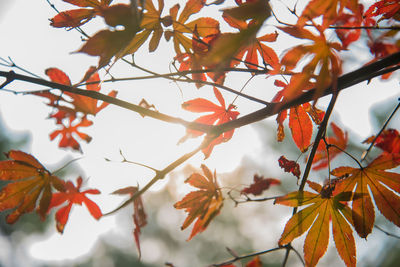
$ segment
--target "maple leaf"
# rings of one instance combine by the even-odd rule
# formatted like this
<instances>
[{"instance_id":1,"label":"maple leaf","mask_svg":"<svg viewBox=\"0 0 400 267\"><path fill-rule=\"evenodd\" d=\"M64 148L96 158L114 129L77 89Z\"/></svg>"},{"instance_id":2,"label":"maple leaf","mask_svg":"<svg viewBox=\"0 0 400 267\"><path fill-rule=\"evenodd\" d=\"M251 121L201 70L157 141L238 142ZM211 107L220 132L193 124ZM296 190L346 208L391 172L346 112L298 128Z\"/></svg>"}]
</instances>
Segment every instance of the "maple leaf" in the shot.
<instances>
[{"instance_id":1,"label":"maple leaf","mask_svg":"<svg viewBox=\"0 0 400 267\"><path fill-rule=\"evenodd\" d=\"M395 129L387 129L389 130L384 130L376 139L374 145L375 146L383 150L384 152L389 153L400 153L400 133ZM376 136L372 136L363 141L363 142L368 144L372 143Z\"/></svg>"},{"instance_id":2,"label":"maple leaf","mask_svg":"<svg viewBox=\"0 0 400 267\"><path fill-rule=\"evenodd\" d=\"M93 56L99 56L99 60L98 69L108 64L112 57L116 55L119 59L121 53L141 29L139 23L140 23L136 13L130 5L124 4L117 4L106 8L102 8L101 15L104 19L107 25L115 29L112 30L102 30L98 32L93 36L89 38L86 42L77 52L81 52ZM122 26L122 30L115 27Z\"/></svg>"},{"instance_id":3,"label":"maple leaf","mask_svg":"<svg viewBox=\"0 0 400 267\"><path fill-rule=\"evenodd\" d=\"M139 258L141 257L141 253L139 236L141 232L141 228L147 225L147 216L145 212L143 202L141 196L138 196L133 202L134 212L132 218L133 216L133 221L135 225L135 228L133 233L135 241L139 256ZM129 187L123 188L115 191L111 194L128 194L132 196L138 191L138 187L135 187L131 186Z\"/></svg>"},{"instance_id":4,"label":"maple leaf","mask_svg":"<svg viewBox=\"0 0 400 267\"><path fill-rule=\"evenodd\" d=\"M192 49L192 40L183 34L186 33L193 34L195 29L197 30L198 37L202 37L219 33L219 22L213 18L205 17L199 18L187 23L187 21L191 15L199 12L203 8L205 4L205 0L188 0L184 8L178 18L178 13L180 6L179 4L174 5L170 10L170 16L172 20L173 31L166 31L164 36L168 42L173 37L174 48L177 54L183 53L180 47L181 45L184 49L184 52L190 53Z\"/></svg>"},{"instance_id":5,"label":"maple leaf","mask_svg":"<svg viewBox=\"0 0 400 267\"><path fill-rule=\"evenodd\" d=\"M278 160L279 166L284 169L285 172L287 172L291 173L299 179L301 173L299 164L295 161L289 160L284 156L281 156Z\"/></svg>"},{"instance_id":6,"label":"maple leaf","mask_svg":"<svg viewBox=\"0 0 400 267\"><path fill-rule=\"evenodd\" d=\"M90 20L97 15L101 14L102 8L106 8L111 2L113 0L103 0L99 1L95 0L63 0L63 1L74 5L80 7L84 7L84 8L69 10L61 12L51 19L51 26L58 28L66 27L67 28L73 28L78 27L86 23Z\"/></svg>"},{"instance_id":7,"label":"maple leaf","mask_svg":"<svg viewBox=\"0 0 400 267\"><path fill-rule=\"evenodd\" d=\"M7 223L13 223L17 221L22 214L32 212L35 208L43 220L46 216L52 197L52 188L60 191L64 191L64 184L58 177L53 175L36 159L31 155L21 151L12 150L5 154L10 160L0 161L0 180L5 181L10 181L7 185L2 188L0 192L0 211L14 209L6 218Z\"/></svg>"},{"instance_id":8,"label":"maple leaf","mask_svg":"<svg viewBox=\"0 0 400 267\"><path fill-rule=\"evenodd\" d=\"M304 26L306 22L320 16L323 16L323 24L326 26L330 24L335 18L337 18L338 14L342 13L343 9L346 8L354 12L358 9L358 0L332 0L328 1L324 0L311 0L307 5L303 11L297 22L300 26Z\"/></svg>"},{"instance_id":9,"label":"maple leaf","mask_svg":"<svg viewBox=\"0 0 400 267\"><path fill-rule=\"evenodd\" d=\"M300 150L303 152L307 150L310 144L312 135L313 127L310 118L313 120L315 124L319 125L322 121L325 113L314 105L310 105L308 102L290 109L289 118L289 127L290 127L293 139ZM282 142L285 136L284 128L283 124L287 117L287 110L282 110L277 116L276 120L278 124L277 135L277 141ZM274 84L279 87L284 88L278 92L273 99L272 102L277 102L286 100L287 91L290 90L290 86L294 83L287 84L279 80L275 80ZM292 77L295 81L298 78ZM305 90L306 90L312 87L306 87Z\"/></svg>"},{"instance_id":10,"label":"maple leaf","mask_svg":"<svg viewBox=\"0 0 400 267\"><path fill-rule=\"evenodd\" d=\"M361 34L361 27L364 23L365 26L373 26L365 24L372 24L370 20L365 20L363 17L363 5L359 4L357 10L355 10L354 14L351 14L343 12L337 16L332 24L342 27L346 27L346 29L337 28L335 31L340 40L341 40L343 49L346 50L350 44L358 40Z\"/></svg>"},{"instance_id":11,"label":"maple leaf","mask_svg":"<svg viewBox=\"0 0 400 267\"><path fill-rule=\"evenodd\" d=\"M313 160L313 164L317 164L313 166L313 170L318 170L324 168L328 166L330 160L331 160L339 154L346 149L348 140L347 131L345 134L335 123L331 123L330 125L332 129L334 136L329 136L331 137L326 138L326 142L330 145L335 145L329 147L329 161L328 159L327 148L325 142L321 140L317 148L317 150Z\"/></svg>"},{"instance_id":12,"label":"maple leaf","mask_svg":"<svg viewBox=\"0 0 400 267\"><path fill-rule=\"evenodd\" d=\"M282 183L278 180L273 178L265 178L262 176L257 175L259 174L255 174L253 178L254 182L249 186L241 190L241 194L252 194L256 196L262 194L262 192L269 189L271 185L278 185Z\"/></svg>"},{"instance_id":13,"label":"maple leaf","mask_svg":"<svg viewBox=\"0 0 400 267\"><path fill-rule=\"evenodd\" d=\"M100 191L96 189L89 189L84 191L80 191L82 183L82 178L78 176L77 181L77 187L70 181L65 182L65 191L61 192L53 193L50 204L48 210L56 207L61 205L66 202L68 202L68 204L62 207L56 212L55 216L57 224L56 225L58 232L63 233L66 223L67 223L72 206L74 204L82 205L84 203L91 215L98 221L102 215L102 213L98 205L87 197L86 194L100 194Z\"/></svg>"},{"instance_id":14,"label":"maple leaf","mask_svg":"<svg viewBox=\"0 0 400 267\"><path fill-rule=\"evenodd\" d=\"M86 127L90 126L94 123L85 117L84 117L78 122L74 125L72 125L72 124L75 119L75 117L71 117L70 116L68 125L63 125L65 124L61 123L62 128L58 130L53 131L50 135L50 140L54 140L58 135L62 135L59 143L59 147L64 148L70 147L74 150L76 150L80 151L80 145L76 140L74 136L75 134L80 138L88 143L90 142L92 138L88 135L79 131L78 128L81 127Z\"/></svg>"},{"instance_id":15,"label":"maple leaf","mask_svg":"<svg viewBox=\"0 0 400 267\"><path fill-rule=\"evenodd\" d=\"M195 27L194 33L192 39L192 48L193 52L189 53L181 53L177 55L174 59L180 63L179 72L191 70L196 71L190 75L192 75L192 79L198 81L206 81L207 79L205 72L195 72L201 70L205 70L208 68L212 68L215 66L205 66L203 63L202 58L207 54L212 43L218 38L219 34L209 35L203 38L198 37L197 30ZM215 72L207 72L207 76L208 76L216 82L222 84L225 77L225 73ZM204 84L200 82L196 82L196 87L199 88L203 86Z\"/></svg>"},{"instance_id":16,"label":"maple leaf","mask_svg":"<svg viewBox=\"0 0 400 267\"><path fill-rule=\"evenodd\" d=\"M220 107L207 99L199 98L187 101L182 104L182 108L189 111L198 113L211 112L211 114L204 115L195 120L195 122L210 125L219 125L230 121L236 119L239 114L237 111L233 111L236 107L232 105L226 106L225 101L222 95L217 88L214 87L214 93L220 105ZM214 146L223 142L229 141L233 137L234 129L223 133L219 136L207 147L202 150L206 158L208 158L212 151ZM204 134L203 132L187 129L187 134L178 142L180 143L184 141L188 138L194 138L200 136Z\"/></svg>"},{"instance_id":17,"label":"maple leaf","mask_svg":"<svg viewBox=\"0 0 400 267\"><path fill-rule=\"evenodd\" d=\"M304 245L304 258L307 266L315 266L321 257L325 254L329 240L329 225L331 220L333 237L338 253L347 266L356 266L356 254L355 243L349 223L352 223L351 210L344 202L352 200L352 192L333 191L332 186L328 184L323 187L316 183L307 181L311 188L319 193L317 194L305 191L303 192L298 191L292 192L282 197L276 198L275 203L294 207L309 205L292 216L286 224L284 230L278 243L281 246L288 244L294 239L304 233L309 229Z\"/></svg>"},{"instance_id":18,"label":"maple leaf","mask_svg":"<svg viewBox=\"0 0 400 267\"><path fill-rule=\"evenodd\" d=\"M332 175L339 177L346 177L340 181L336 186L337 190L342 191L353 191L362 197L357 199L353 199L352 204L352 218L356 230L360 237L365 238L371 233L374 224L375 214L372 200L372 196L378 209L388 220L400 227L400 196L394 192L400 193L400 174L386 171L385 170L394 168L400 165L400 154L383 154L370 163L367 167L358 168L348 167L340 167L333 170Z\"/></svg>"},{"instance_id":19,"label":"maple leaf","mask_svg":"<svg viewBox=\"0 0 400 267\"><path fill-rule=\"evenodd\" d=\"M365 12L364 16L367 17L376 17L382 15L382 16L378 21L378 22L384 19L396 18L399 19L400 17L400 4L398 1L394 0L381 0L370 6L370 8Z\"/></svg>"},{"instance_id":20,"label":"maple leaf","mask_svg":"<svg viewBox=\"0 0 400 267\"><path fill-rule=\"evenodd\" d=\"M274 50L268 46L263 43L268 42L275 42L279 33L275 32L274 33L266 34L262 36L248 40L248 44L241 48L241 49L235 57L237 59L242 60L246 54L244 61L246 66L250 69L257 69L258 63L258 56L262 59L264 65L271 65L272 69L278 72L280 68L279 60ZM254 21L248 23L245 21L236 19L230 16L225 12L223 15L224 20L231 26L238 29L239 31L243 31L251 27Z\"/></svg>"},{"instance_id":21,"label":"maple leaf","mask_svg":"<svg viewBox=\"0 0 400 267\"><path fill-rule=\"evenodd\" d=\"M134 37L126 47L117 57L121 57L128 54L132 54L136 52L143 43L147 40L151 33L153 33L149 43L149 52L152 52L156 50L158 46L164 31L162 26L168 27L168 26L172 25L172 20L171 16L160 17L162 13L164 6L164 0L158 0L158 6L159 10L156 9L152 1L153 0L148 0L144 2L144 13L142 14L142 18L140 26L143 30Z\"/></svg>"},{"instance_id":22,"label":"maple leaf","mask_svg":"<svg viewBox=\"0 0 400 267\"><path fill-rule=\"evenodd\" d=\"M64 113L57 115L52 115L51 117L57 118L57 122L68 116L76 116L77 111L86 114L95 115L109 104L104 102L98 106L98 100L85 96L75 94L68 92L63 93L71 98L71 100L66 99L61 95L57 95L50 92L39 92L32 94L50 99L48 105L56 108ZM81 82L87 81L86 90L95 91L99 91L101 90L99 74L96 71L96 67L90 67L84 76ZM72 86L70 79L63 71L57 68L48 68L45 72L52 82ZM117 94L117 92L113 90L107 95L114 98ZM62 115L66 115L63 118ZM73 108L70 107L71 104Z\"/></svg>"},{"instance_id":23,"label":"maple leaf","mask_svg":"<svg viewBox=\"0 0 400 267\"><path fill-rule=\"evenodd\" d=\"M193 173L185 182L199 189L199 190L190 192L180 201L174 204L175 209L184 209L188 212L188 216L181 227L182 231L183 230L196 220L190 236L188 240L192 239L195 235L204 231L214 217L218 215L223 205L223 199L222 194L216 179L216 173L212 174L210 170L203 164L201 166L204 176L198 173Z\"/></svg>"},{"instance_id":24,"label":"maple leaf","mask_svg":"<svg viewBox=\"0 0 400 267\"><path fill-rule=\"evenodd\" d=\"M325 37L322 27L315 25L316 29L320 32L318 36L309 31L299 26L287 27L278 27L283 31L292 36L301 39L307 39L312 41L314 43L308 44L302 44L294 47L287 51L280 62L286 69L286 71L291 71L301 62L303 58L312 58L302 69L301 73L297 74L296 79L292 78L289 85L291 89L287 88L285 96L289 99L296 96L304 90L305 85L308 86L309 78L315 78L316 82L315 86L317 91L317 97L321 92L321 91L331 84L341 72L341 61L335 51L340 51L342 48L341 44L334 42L328 42ZM318 70L318 74L314 73ZM294 83L294 89L293 87L292 83Z\"/></svg>"},{"instance_id":25,"label":"maple leaf","mask_svg":"<svg viewBox=\"0 0 400 267\"><path fill-rule=\"evenodd\" d=\"M247 51L251 51L249 55L255 51L251 49L251 44L255 42L255 40L260 41L265 37L265 41L272 41L274 36L268 36L260 37L261 39L257 40L256 35L266 19L270 16L271 11L267 0L259 0L255 1L251 1L241 4L237 7L224 9L224 16L229 17L236 21L251 19L251 21L245 28L244 24L241 26L237 25L237 27L244 27L237 33L224 33L219 35L217 40L212 45L209 52L203 59L203 64L206 65L216 66L221 69L232 64L232 61L238 53L247 47ZM273 50L266 46L263 46L259 51L263 54L267 54L265 59L268 59L268 63L274 66L276 62ZM256 60L253 55L250 60Z\"/></svg>"}]
</instances>

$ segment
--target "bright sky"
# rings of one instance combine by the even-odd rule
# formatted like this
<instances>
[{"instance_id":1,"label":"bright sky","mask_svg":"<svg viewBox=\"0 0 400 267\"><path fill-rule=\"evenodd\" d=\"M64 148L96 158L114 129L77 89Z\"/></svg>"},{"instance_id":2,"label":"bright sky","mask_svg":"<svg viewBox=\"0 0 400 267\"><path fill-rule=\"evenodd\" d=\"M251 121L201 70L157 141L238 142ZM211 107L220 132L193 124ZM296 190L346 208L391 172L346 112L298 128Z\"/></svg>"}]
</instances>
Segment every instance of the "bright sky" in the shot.
<instances>
[{"instance_id":1,"label":"bright sky","mask_svg":"<svg viewBox=\"0 0 400 267\"><path fill-rule=\"evenodd\" d=\"M115 163L107 163L104 158L120 161L119 150L120 148L128 159L146 164L156 168L163 168L174 159L196 147L200 140L195 140L176 146L177 141L185 134L184 127L173 126L147 118L144 119L132 112L109 106L96 117L94 125L85 131L93 137L93 141L88 145L83 145L84 157L77 162L82 173L75 173L67 178L75 180L78 175L82 175L86 181L86 187L96 187L105 194L90 197L101 204L101 208L105 212L115 208L123 199L108 194L119 188L138 183L142 185L152 177L153 172L140 167ZM91 57L81 54L73 54L82 44L79 33L50 27L48 19L56 14L45 1L4 0L0 1L0 28L1 44L0 57L11 57L16 64L45 78L44 70L50 67L58 67L67 73L73 82L78 82L89 67L97 64L97 58ZM80 157L80 154L58 149L57 142L50 142L48 134L56 128L53 122L45 119L50 111L43 103L43 99L31 96L18 96L2 92L0 96L0 114L8 127L13 131L30 131L31 139L28 149L49 169L55 170L62 166L56 165L59 161ZM76 207L71 214L66 230L62 236L55 232L55 228L50 228L44 237L31 236L27 242L30 254L35 258L47 260L59 260L72 259L88 253L98 236L109 231L115 231L115 217L108 217L96 222L90 216L85 208ZM360 140L371 135L368 109L373 104L391 97L399 97L398 81L394 79L384 83L375 79L367 86L363 83L341 93L335 111L341 124L352 129L353 133L359 135ZM196 97L199 93L212 97L212 88L203 88L198 91L181 84L183 95L175 83L159 80L101 85L105 93L118 88L120 98L136 103L144 98L162 112L190 120L195 119L195 115L181 112L180 105L183 101ZM234 138L228 143L216 148L207 164L212 169L217 168L218 172L226 172L235 169L244 155L251 155L260 150L260 142L253 127L244 127L235 132ZM139 53L135 60L140 64L161 73L167 73L172 56L170 43L166 48L166 43L162 41L160 51L153 55ZM116 77L142 75L139 71L119 63L112 71ZM260 93L259 88L265 88L265 78L251 81L247 93L272 96L275 92ZM35 90L40 88L26 83L16 82L6 88L20 91L27 90ZM236 103L242 115L254 109L248 101L238 100ZM200 166L203 157L199 154L189 161L195 166ZM60 1L53 1L60 10L73 7ZM87 32L93 32L102 24L99 18ZM239 80L237 84L233 78L229 81L239 89L244 82ZM224 93L227 103L235 97ZM153 190L160 189L164 182L160 182ZM284 42L285 36L281 35L277 42ZM321 105L326 105L327 99L319 101ZM166 11L172 1L166 1ZM365 62L366 58L358 59Z\"/></svg>"}]
</instances>

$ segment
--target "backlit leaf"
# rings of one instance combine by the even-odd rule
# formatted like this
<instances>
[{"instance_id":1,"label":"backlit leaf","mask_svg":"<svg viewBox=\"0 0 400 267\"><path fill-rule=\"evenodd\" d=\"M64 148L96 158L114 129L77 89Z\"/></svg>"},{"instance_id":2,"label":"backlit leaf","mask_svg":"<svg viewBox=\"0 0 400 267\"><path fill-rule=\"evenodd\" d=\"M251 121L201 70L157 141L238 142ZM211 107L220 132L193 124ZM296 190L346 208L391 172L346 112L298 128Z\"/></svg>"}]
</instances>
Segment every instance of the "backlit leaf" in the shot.
<instances>
[{"instance_id":1,"label":"backlit leaf","mask_svg":"<svg viewBox=\"0 0 400 267\"><path fill-rule=\"evenodd\" d=\"M143 202L141 196L138 196L133 202L134 213L133 214L133 220L135 227L133 234L140 259L141 256L140 239L139 239L141 231L141 228L147 225L147 215L145 212ZM115 191L111 194L128 194L132 197L138 190L138 187L135 187L131 186L129 187L123 188Z\"/></svg>"},{"instance_id":2,"label":"backlit leaf","mask_svg":"<svg viewBox=\"0 0 400 267\"><path fill-rule=\"evenodd\" d=\"M216 179L216 173L212 174L210 170L205 165L201 165L204 175L204 176L198 173L193 174L184 182L200 189L200 190L190 192L180 201L174 204L175 209L183 209L188 212L188 216L184 222L181 228L183 230L189 226L192 222L196 221L192 230L189 240L199 233L203 232L214 217L218 215L223 205L223 199L222 194Z\"/></svg>"},{"instance_id":3,"label":"backlit leaf","mask_svg":"<svg viewBox=\"0 0 400 267\"><path fill-rule=\"evenodd\" d=\"M230 121L236 119L239 114L239 112L232 110L236 108L236 107L232 105L227 106L226 108L225 101L218 89L214 87L214 93L220 105L217 105L207 99L199 98L187 101L182 104L182 108L189 111L199 113L207 112L210 113L202 116L195 120L195 122L211 125L219 125ZM211 153L214 146L223 142L229 141L233 137L234 130L223 133L214 140L207 148L203 149L203 153L207 159ZM187 134L179 141L182 142L189 138L194 138L200 136L204 134L203 132L187 129Z\"/></svg>"},{"instance_id":4,"label":"backlit leaf","mask_svg":"<svg viewBox=\"0 0 400 267\"><path fill-rule=\"evenodd\" d=\"M343 202L351 200L352 193L347 194L339 193L329 184L323 187L313 182L309 182L310 186L315 190L319 190L319 194L308 192L293 192L286 195L275 200L275 203L295 207L309 205L292 216L287 223L279 241L279 245L285 245L289 243L294 239L309 230L306 237L303 250L306 266L316 266L321 257L324 255L327 249L329 240L329 223L332 219L332 231L338 253L347 266L356 266L356 256L355 243L350 226L349 226L345 216L350 212L349 209Z\"/></svg>"},{"instance_id":5,"label":"backlit leaf","mask_svg":"<svg viewBox=\"0 0 400 267\"><path fill-rule=\"evenodd\" d=\"M384 171L387 169L391 169L400 165L400 154L383 154L370 163L367 167L362 168L340 167L332 171L332 174L338 177L345 177L341 182L336 185L336 189L340 191L353 191L361 197L352 201L352 217L355 228L360 237L365 238L371 233L374 224L375 216L374 207L372 201L373 198L378 209L388 220L400 227L400 198L398 194L400 191L400 174Z\"/></svg>"},{"instance_id":6,"label":"backlit leaf","mask_svg":"<svg viewBox=\"0 0 400 267\"><path fill-rule=\"evenodd\" d=\"M96 189L89 189L81 192L82 178L78 176L77 181L77 187L70 181L65 182L65 191L61 192L53 193L50 204L48 208L49 210L56 207L61 205L66 202L69 202L57 211L55 216L57 224L57 230L61 233L63 233L66 224L68 220L71 209L73 204L77 204L80 205L85 204L85 205L92 216L97 220L103 215L98 205L87 197L86 194L100 194L100 191Z\"/></svg>"},{"instance_id":7,"label":"backlit leaf","mask_svg":"<svg viewBox=\"0 0 400 267\"><path fill-rule=\"evenodd\" d=\"M0 194L0 211L14 209L6 218L7 223L13 223L18 220L21 215L31 212L36 208L42 219L46 218L47 211L51 201L53 188L59 191L64 191L64 183L57 177L52 175L49 171L45 169L43 165L32 156L22 151L11 150L5 155L10 159L5 161L0 161L0 180L11 182L2 188Z\"/></svg>"}]
</instances>

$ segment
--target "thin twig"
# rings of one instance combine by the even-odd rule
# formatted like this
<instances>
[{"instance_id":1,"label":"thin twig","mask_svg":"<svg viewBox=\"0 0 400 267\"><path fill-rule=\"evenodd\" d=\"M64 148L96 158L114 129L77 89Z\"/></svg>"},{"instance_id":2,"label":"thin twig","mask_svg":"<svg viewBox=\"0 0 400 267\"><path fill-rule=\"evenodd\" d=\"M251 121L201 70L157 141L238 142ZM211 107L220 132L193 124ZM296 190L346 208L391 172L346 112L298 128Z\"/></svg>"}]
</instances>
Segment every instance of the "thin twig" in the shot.
<instances>
[{"instance_id":1,"label":"thin twig","mask_svg":"<svg viewBox=\"0 0 400 267\"><path fill-rule=\"evenodd\" d=\"M387 235L395 238L400 239L400 236L396 235L385 230L375 224L374 223L374 227L381 231Z\"/></svg>"},{"instance_id":2,"label":"thin twig","mask_svg":"<svg viewBox=\"0 0 400 267\"><path fill-rule=\"evenodd\" d=\"M184 79L176 78L168 76L164 76L163 74L159 74L147 69L140 66L133 62L130 62L124 59L121 59L125 62L129 64L134 67L158 77L161 77L169 79L178 82L195 83L199 83L216 87L232 93L238 95L242 97L261 104L266 105L270 104L269 102L250 96L218 83L206 81L189 79ZM188 73L183 73L186 74L190 74Z\"/></svg>"},{"instance_id":3,"label":"thin twig","mask_svg":"<svg viewBox=\"0 0 400 267\"><path fill-rule=\"evenodd\" d=\"M231 264L235 262L240 260L257 256L272 252L286 248L288 247L286 246L281 246L283 247L278 247L271 249L258 252L244 255L240 256L236 256L233 258L227 261L216 264L213 264L209 266L216 267L217 267Z\"/></svg>"},{"instance_id":4,"label":"thin twig","mask_svg":"<svg viewBox=\"0 0 400 267\"><path fill-rule=\"evenodd\" d=\"M363 153L361 158L361 162L364 161L370 151L375 143L377 139L382 133L385 129L388 124L394 115L400 107L400 97L398 100L399 102L385 122L381 128L379 132L374 138L367 150Z\"/></svg>"},{"instance_id":5,"label":"thin twig","mask_svg":"<svg viewBox=\"0 0 400 267\"><path fill-rule=\"evenodd\" d=\"M206 147L212 142L213 138L207 137L206 137L200 146L195 149L192 151L183 155L163 169L156 172L156 174L145 186L130 197L130 198L120 205L115 209L107 213L103 214L103 216L111 215L130 204L133 201L143 194L145 192L154 184L158 181L164 179L167 174L199 152L202 149Z\"/></svg>"}]
</instances>

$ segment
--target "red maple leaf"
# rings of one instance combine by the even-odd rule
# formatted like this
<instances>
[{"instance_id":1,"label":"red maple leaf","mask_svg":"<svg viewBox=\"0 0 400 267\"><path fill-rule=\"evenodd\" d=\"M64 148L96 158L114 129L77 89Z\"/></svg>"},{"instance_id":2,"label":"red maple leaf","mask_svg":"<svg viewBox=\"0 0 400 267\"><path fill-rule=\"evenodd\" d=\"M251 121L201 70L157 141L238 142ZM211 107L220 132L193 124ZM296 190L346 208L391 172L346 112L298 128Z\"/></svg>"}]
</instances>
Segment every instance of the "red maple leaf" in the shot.
<instances>
[{"instance_id":1,"label":"red maple leaf","mask_svg":"<svg viewBox=\"0 0 400 267\"><path fill-rule=\"evenodd\" d=\"M112 0L63 0L63 1L74 5L82 8L70 10L65 11L61 12L51 19L51 26L59 28L64 27L69 28L73 28L78 27L86 23L90 20L97 15L101 14L101 9L108 7Z\"/></svg>"},{"instance_id":2,"label":"red maple leaf","mask_svg":"<svg viewBox=\"0 0 400 267\"><path fill-rule=\"evenodd\" d=\"M133 203L134 208L133 219L135 226L134 232L133 232L136 245L139 255L139 259L141 255L140 243L139 236L141 232L141 228L147 225L147 215L145 212L143 202L141 196L140 196L134 200ZM123 188L115 191L111 194L128 194L132 196L138 191L138 187L135 187L131 186L129 187Z\"/></svg>"},{"instance_id":3,"label":"red maple leaf","mask_svg":"<svg viewBox=\"0 0 400 267\"><path fill-rule=\"evenodd\" d=\"M64 104L73 104L75 112L81 112L87 114L96 115L100 111L105 108L109 104L104 102L100 105L98 105L98 100L85 96L75 94L68 92L63 93L72 98L72 101L68 101L65 99L53 94L48 92L46 95L40 95L50 99L50 104L55 107L59 107L58 103L62 100ZM90 67L84 76L82 80L87 82L86 89L90 91L97 91L97 92L101 90L99 74L96 71L96 67ZM71 82L68 76L64 72L57 68L48 68L45 72L49 77L52 82L54 82L66 85L71 86ZM107 96L115 97L118 93L115 91L111 91ZM70 107L64 105L65 109Z\"/></svg>"},{"instance_id":4,"label":"red maple leaf","mask_svg":"<svg viewBox=\"0 0 400 267\"><path fill-rule=\"evenodd\" d=\"M61 205L66 202L68 202L68 204L62 207L57 211L55 216L57 224L56 226L58 231L61 233L63 233L66 223L67 223L72 206L74 204L82 205L84 203L87 208L92 216L97 220L103 215L98 205L87 197L86 194L100 194L100 191L96 189L89 189L81 192L80 190L82 183L82 178L78 176L77 181L77 187L70 181L66 181L65 186L66 192L61 192L53 193L51 201L48 210Z\"/></svg>"},{"instance_id":5,"label":"red maple leaf","mask_svg":"<svg viewBox=\"0 0 400 267\"><path fill-rule=\"evenodd\" d=\"M300 168L298 163L294 161L286 159L285 156L281 156L278 161L279 162L279 166L284 169L285 172L289 172L291 173L299 179L301 173Z\"/></svg>"},{"instance_id":6,"label":"red maple leaf","mask_svg":"<svg viewBox=\"0 0 400 267\"><path fill-rule=\"evenodd\" d=\"M80 121L74 125L72 125L72 124L75 119L75 117L70 117L69 120L68 125L66 125L62 124L62 129L56 130L50 134L50 140L54 140L58 135L62 135L59 143L59 147L65 148L69 147L75 150L81 151L80 150L80 145L76 140L74 136L75 135L76 135L83 140L84 140L88 143L90 142L92 138L88 135L79 131L78 128L81 127L86 127L90 126L94 123L85 117L83 117L81 121Z\"/></svg>"},{"instance_id":7,"label":"red maple leaf","mask_svg":"<svg viewBox=\"0 0 400 267\"><path fill-rule=\"evenodd\" d=\"M262 192L270 188L271 185L278 185L282 183L278 180L273 178L265 178L262 176L257 175L259 174L255 174L253 178L254 182L250 186L245 188L241 190L241 194L252 194L256 196L262 194Z\"/></svg>"},{"instance_id":8,"label":"red maple leaf","mask_svg":"<svg viewBox=\"0 0 400 267\"><path fill-rule=\"evenodd\" d=\"M364 16L367 17L374 17L382 15L382 18L379 19L378 22L384 19L389 19L393 17L399 17L400 15L400 2L396 0L381 0L370 6L370 8L365 12Z\"/></svg>"},{"instance_id":9,"label":"red maple leaf","mask_svg":"<svg viewBox=\"0 0 400 267\"><path fill-rule=\"evenodd\" d=\"M218 89L214 87L214 93L220 105L219 106L208 100L203 98L199 98L187 101L182 104L182 108L189 111L199 113L203 113L205 112L212 113L202 116L195 120L195 122L210 125L219 125L230 121L236 119L239 114L239 112L232 110L236 108L233 104L226 107L225 101ZM234 130L230 130L232 131L225 132L212 141L210 145L202 150L206 158L208 158L212 151L214 146L221 143L229 141L233 137ZM182 142L189 138L194 138L205 134L202 132L188 129L186 135L179 141Z\"/></svg>"},{"instance_id":10,"label":"red maple leaf","mask_svg":"<svg viewBox=\"0 0 400 267\"><path fill-rule=\"evenodd\" d=\"M385 130L376 138L374 146L375 146L381 149L386 153L400 153L400 136L399 132L395 129L387 129L389 130ZM370 144L375 138L375 136L371 136L362 142L365 143Z\"/></svg>"}]
</instances>

